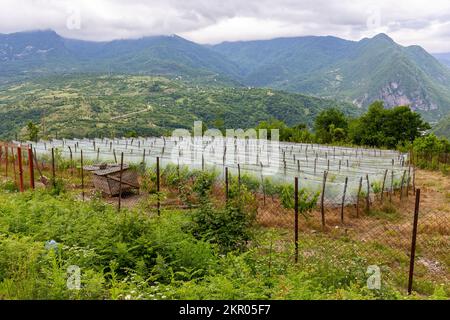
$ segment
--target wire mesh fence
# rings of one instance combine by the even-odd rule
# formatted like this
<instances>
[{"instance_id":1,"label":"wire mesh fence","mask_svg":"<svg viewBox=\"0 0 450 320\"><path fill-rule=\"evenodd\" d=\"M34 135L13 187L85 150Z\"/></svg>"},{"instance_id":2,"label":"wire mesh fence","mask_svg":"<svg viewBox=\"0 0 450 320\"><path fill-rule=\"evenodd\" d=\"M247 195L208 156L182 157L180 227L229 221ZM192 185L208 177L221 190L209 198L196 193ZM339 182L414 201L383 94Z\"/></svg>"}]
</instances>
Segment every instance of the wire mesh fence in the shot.
<instances>
[{"instance_id":1,"label":"wire mesh fence","mask_svg":"<svg viewBox=\"0 0 450 320\"><path fill-rule=\"evenodd\" d=\"M0 174L20 191L37 188L67 189L82 201L101 198L119 210L131 208L157 215L164 214L165 210L194 210L202 205L200 193L206 180L212 182L208 192L213 206L224 207L233 199L241 199L249 211L255 211L255 227L279 230L285 237L285 242L294 245L293 260L300 264L323 253L331 246L333 252L325 258L335 262L344 256L351 255L380 270L384 279L406 289L411 285L410 274L415 276L416 289L428 290L439 283L449 288L450 213L445 206L440 209L416 201L415 168L409 165L405 155L377 150L352 150L348 148L318 147L310 155L313 161L307 161L307 145L284 145L279 149L281 157L279 176L266 175L260 167L238 163L211 163L205 160L195 165L184 165L181 158L176 162L167 155L168 142L161 139L111 141L105 140L56 141L33 144L0 144ZM415 212L419 214L416 232L414 226Z\"/></svg>"}]
</instances>

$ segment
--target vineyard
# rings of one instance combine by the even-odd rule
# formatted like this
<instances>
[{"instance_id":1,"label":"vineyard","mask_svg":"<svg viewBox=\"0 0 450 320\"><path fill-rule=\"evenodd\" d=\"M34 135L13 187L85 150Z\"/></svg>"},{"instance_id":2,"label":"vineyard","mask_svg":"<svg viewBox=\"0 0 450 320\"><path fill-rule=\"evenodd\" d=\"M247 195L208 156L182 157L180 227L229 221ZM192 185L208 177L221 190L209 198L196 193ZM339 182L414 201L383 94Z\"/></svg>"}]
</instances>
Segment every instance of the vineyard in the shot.
<instances>
[{"instance_id":1,"label":"vineyard","mask_svg":"<svg viewBox=\"0 0 450 320\"><path fill-rule=\"evenodd\" d=\"M246 139L196 139L162 138L90 139L59 140L2 144L0 150L0 173L4 181L2 188L13 193L35 189L33 198L27 200L33 209L23 208L29 218L40 211L39 199L69 197L71 206L87 222L90 218L80 210L89 210L92 219L103 219L95 209L100 207L112 229L116 223L111 214L135 217L138 224L149 218L149 227L162 232L174 232L174 237L164 244L155 239L146 244L124 235L100 263L109 270L111 258L122 286L116 295L101 293L102 298L149 298L162 288L168 292L156 298L293 298L305 298L310 294L316 298L345 298L365 296L369 298L400 298L413 291L416 298L437 298L449 295L449 272L450 208L448 204L449 177L439 177L433 182L430 177L437 174L416 169L409 155L390 150L339 147L310 144L279 143ZM232 281L236 268L227 276L216 270L213 275L199 265L210 264L203 255L209 244L229 260L232 253L247 255L252 262L239 260L246 272L225 293L210 289L218 281ZM38 240L55 240L72 250L78 240L84 250L90 250L85 241L79 239L86 231L82 228L79 234L72 234L70 224L64 227L73 239L69 240L56 229ZM134 263L142 258L145 288L139 288L140 295L131 294L128 269L138 270ZM297 287L298 272L319 282L317 291ZM381 273L382 288L366 289L374 265ZM51 218L57 222L68 214L67 209L56 210ZM254 289L241 287L251 278L266 279L254 284ZM186 234L165 230L168 225L182 228ZM21 235L21 229L12 225L8 231ZM79 223L68 216L75 229ZM6 206L14 206L10 199L5 199ZM81 266L85 262L73 257ZM98 232L108 227L101 224ZM124 250L133 245L134 251Z\"/></svg>"}]
</instances>

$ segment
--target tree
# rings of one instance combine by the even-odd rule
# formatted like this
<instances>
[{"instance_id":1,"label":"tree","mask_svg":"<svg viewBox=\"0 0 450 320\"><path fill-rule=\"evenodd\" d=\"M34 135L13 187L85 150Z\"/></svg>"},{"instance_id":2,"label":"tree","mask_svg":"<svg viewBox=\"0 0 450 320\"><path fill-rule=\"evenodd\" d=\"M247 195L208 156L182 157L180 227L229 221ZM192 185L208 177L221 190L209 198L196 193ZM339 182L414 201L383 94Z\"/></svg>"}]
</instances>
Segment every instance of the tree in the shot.
<instances>
[{"instance_id":1,"label":"tree","mask_svg":"<svg viewBox=\"0 0 450 320\"><path fill-rule=\"evenodd\" d=\"M318 142L323 143L329 143L334 142L346 140L345 139L347 135L348 125L348 120L343 112L336 108L330 108L319 113L315 120L314 128Z\"/></svg>"},{"instance_id":2,"label":"tree","mask_svg":"<svg viewBox=\"0 0 450 320\"><path fill-rule=\"evenodd\" d=\"M27 125L27 132L28 140L37 142L38 139L39 127L31 121L29 121Z\"/></svg>"},{"instance_id":3,"label":"tree","mask_svg":"<svg viewBox=\"0 0 450 320\"><path fill-rule=\"evenodd\" d=\"M354 144L381 147L395 148L399 145L403 144L412 143L416 138L421 136L422 132L430 128L429 124L423 121L420 114L414 112L407 106L398 106L391 109L384 109L382 101L376 101L371 105L366 113L359 118L351 121L349 127L349 138Z\"/></svg>"}]
</instances>

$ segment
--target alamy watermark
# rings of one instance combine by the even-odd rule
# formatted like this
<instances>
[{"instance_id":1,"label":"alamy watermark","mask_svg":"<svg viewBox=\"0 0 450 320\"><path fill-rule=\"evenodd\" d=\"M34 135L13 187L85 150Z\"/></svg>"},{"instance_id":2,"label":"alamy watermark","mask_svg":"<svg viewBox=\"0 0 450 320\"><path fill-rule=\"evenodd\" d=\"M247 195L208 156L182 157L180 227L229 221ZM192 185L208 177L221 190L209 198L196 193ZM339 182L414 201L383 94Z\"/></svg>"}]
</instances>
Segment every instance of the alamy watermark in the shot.
<instances>
[{"instance_id":1,"label":"alamy watermark","mask_svg":"<svg viewBox=\"0 0 450 320\"><path fill-rule=\"evenodd\" d=\"M280 154L279 129L274 129L270 130L270 139L266 129L257 130L253 129L244 130L240 129L225 129L225 136L223 132L217 129L211 129L203 130L203 123L200 121L195 121L192 135L187 129L177 129L173 131L171 137L174 148L172 148L171 157L172 162L190 166L215 165L220 165L225 166L235 164L247 165L260 167L262 175L273 175L278 172L280 165Z\"/></svg>"}]
</instances>

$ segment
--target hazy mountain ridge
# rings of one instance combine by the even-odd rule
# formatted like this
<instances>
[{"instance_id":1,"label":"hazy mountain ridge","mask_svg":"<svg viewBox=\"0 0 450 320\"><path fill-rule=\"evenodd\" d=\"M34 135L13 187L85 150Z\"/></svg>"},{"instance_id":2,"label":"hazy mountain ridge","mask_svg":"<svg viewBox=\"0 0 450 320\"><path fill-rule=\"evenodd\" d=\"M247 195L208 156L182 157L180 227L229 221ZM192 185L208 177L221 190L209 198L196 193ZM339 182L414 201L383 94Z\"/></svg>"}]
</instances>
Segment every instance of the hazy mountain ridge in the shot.
<instances>
[{"instance_id":1,"label":"hazy mountain ridge","mask_svg":"<svg viewBox=\"0 0 450 320\"><path fill-rule=\"evenodd\" d=\"M221 53L231 60L241 65L245 72L243 82L258 86L268 86L284 90L303 92L320 96L349 99L360 106L366 106L374 100L384 100L387 107L402 104L410 104L413 109L421 111L429 119L436 119L450 110L450 71L419 46L401 47L385 34L380 34L371 39L367 38L357 42L331 37L311 37L291 38L245 42L227 42L214 46L213 49Z\"/></svg>"},{"instance_id":2,"label":"hazy mountain ridge","mask_svg":"<svg viewBox=\"0 0 450 320\"><path fill-rule=\"evenodd\" d=\"M448 53L434 53L433 56L437 59L443 64L447 65L450 69L450 52Z\"/></svg>"}]
</instances>

